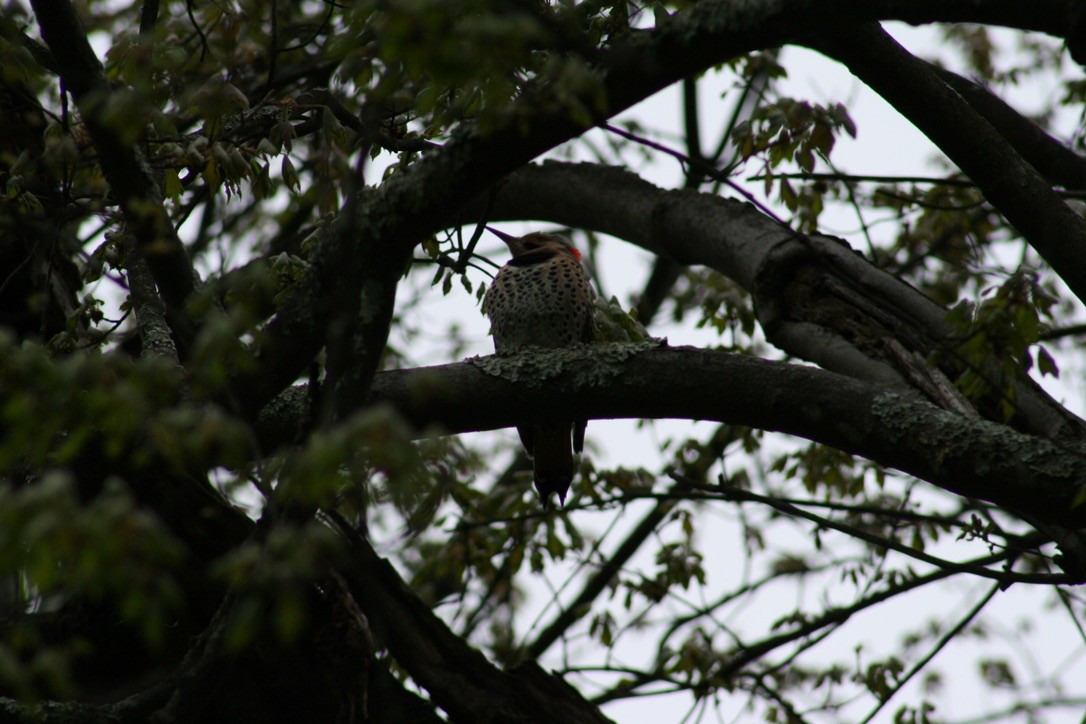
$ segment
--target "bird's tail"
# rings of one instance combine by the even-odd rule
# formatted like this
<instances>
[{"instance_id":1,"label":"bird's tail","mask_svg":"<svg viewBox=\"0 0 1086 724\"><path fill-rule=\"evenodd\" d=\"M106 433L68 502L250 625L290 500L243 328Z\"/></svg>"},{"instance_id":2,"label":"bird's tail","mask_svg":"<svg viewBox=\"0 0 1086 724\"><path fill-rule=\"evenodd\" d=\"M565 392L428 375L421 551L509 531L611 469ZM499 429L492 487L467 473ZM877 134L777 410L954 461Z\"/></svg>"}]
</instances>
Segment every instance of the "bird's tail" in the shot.
<instances>
[{"instance_id":1,"label":"bird's tail","mask_svg":"<svg viewBox=\"0 0 1086 724\"><path fill-rule=\"evenodd\" d=\"M563 504L574 475L574 463L571 439L573 425L566 423L541 426L536 428L533 442L534 482L543 502L547 505L551 493L555 492Z\"/></svg>"}]
</instances>

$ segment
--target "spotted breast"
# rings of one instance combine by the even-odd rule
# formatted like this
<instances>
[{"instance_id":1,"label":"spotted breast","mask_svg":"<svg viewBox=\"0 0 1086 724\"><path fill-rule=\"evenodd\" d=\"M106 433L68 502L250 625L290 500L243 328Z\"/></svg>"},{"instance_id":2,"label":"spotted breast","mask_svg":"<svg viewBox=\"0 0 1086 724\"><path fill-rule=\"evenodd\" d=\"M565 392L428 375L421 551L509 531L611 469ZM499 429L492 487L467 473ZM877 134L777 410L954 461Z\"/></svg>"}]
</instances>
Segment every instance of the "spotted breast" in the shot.
<instances>
[{"instance_id":1,"label":"spotted breast","mask_svg":"<svg viewBox=\"0 0 1086 724\"><path fill-rule=\"evenodd\" d=\"M483 308L491 323L495 349L500 354L516 353L530 346L553 348L591 342L593 337L593 291L587 274L580 261L580 254L566 237L538 232L516 237L491 229L510 249L513 257L497 273L485 297ZM534 463L535 485L546 505L551 492L556 492L563 503L573 477L574 465L573 451L582 452L586 420L517 428L522 440Z\"/></svg>"}]
</instances>

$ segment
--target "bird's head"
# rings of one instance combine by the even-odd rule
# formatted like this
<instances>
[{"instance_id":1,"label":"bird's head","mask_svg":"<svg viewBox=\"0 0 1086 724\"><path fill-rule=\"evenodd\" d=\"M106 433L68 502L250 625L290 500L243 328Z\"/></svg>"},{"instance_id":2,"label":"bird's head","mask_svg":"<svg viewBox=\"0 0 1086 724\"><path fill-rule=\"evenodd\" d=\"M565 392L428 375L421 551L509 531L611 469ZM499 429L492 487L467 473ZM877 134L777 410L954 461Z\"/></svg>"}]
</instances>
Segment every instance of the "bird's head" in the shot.
<instances>
[{"instance_id":1,"label":"bird's head","mask_svg":"<svg viewBox=\"0 0 1086 724\"><path fill-rule=\"evenodd\" d=\"M582 258L580 251L574 247L571 241L562 235L539 232L533 232L520 237L516 237L488 226L487 230L499 237L509 248L514 260L526 258L541 257L547 257L557 253L565 253L580 262Z\"/></svg>"}]
</instances>

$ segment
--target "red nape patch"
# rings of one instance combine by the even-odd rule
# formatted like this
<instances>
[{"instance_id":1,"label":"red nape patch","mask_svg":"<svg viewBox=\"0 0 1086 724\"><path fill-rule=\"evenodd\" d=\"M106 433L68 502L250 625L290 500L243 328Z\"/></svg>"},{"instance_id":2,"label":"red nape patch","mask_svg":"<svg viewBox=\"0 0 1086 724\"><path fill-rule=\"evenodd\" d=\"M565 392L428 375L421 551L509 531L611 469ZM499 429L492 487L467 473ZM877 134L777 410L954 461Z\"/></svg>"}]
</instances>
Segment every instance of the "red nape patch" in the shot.
<instances>
[{"instance_id":1,"label":"red nape patch","mask_svg":"<svg viewBox=\"0 0 1086 724\"><path fill-rule=\"evenodd\" d=\"M582 260L582 255L580 251L576 248L572 246L567 246L565 250L579 262L583 261Z\"/></svg>"}]
</instances>

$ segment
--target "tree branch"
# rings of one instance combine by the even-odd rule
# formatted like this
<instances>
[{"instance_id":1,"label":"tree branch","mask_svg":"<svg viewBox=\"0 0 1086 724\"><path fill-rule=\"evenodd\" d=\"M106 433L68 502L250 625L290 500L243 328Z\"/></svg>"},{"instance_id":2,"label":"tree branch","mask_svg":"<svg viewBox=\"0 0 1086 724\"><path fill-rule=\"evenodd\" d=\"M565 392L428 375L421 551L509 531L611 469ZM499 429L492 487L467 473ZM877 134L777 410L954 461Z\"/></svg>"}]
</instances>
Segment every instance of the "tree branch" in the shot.
<instances>
[{"instance_id":1,"label":"tree branch","mask_svg":"<svg viewBox=\"0 0 1086 724\"><path fill-rule=\"evenodd\" d=\"M125 263L129 284L130 298L135 315L140 344L140 355L158 357L176 366L180 364L176 345L170 333L166 312L162 299L156 292L153 277L146 258L138 253L135 241L130 234L124 234Z\"/></svg>"},{"instance_id":2,"label":"tree branch","mask_svg":"<svg viewBox=\"0 0 1086 724\"><path fill-rule=\"evenodd\" d=\"M584 100L584 107L597 109L593 123L601 122L688 75L756 49L778 46L818 27L831 27L845 20L859 21L898 18L912 22L969 21L1008 25L1058 34L1065 26L1067 7L1061 0L1038 0L1027 8L1014 0L997 0L980 4L969 0L886 0L819 2L810 0L781 3L701 2L648 31L629 31L613 46L601 52L594 69L601 84ZM483 134L469 127L460 130L448 144L388 179L359 206L363 234L372 236L378 246L398 247L398 258L409 259L411 248L448 224L463 205L505 176L545 151L586 131L565 108L535 107L534 93L524 92L524 100L510 109L508 125ZM281 313L268 325L259 361L273 360L273 373L241 374L235 379L235 395L252 414L299 375L323 342L325 329L334 311L323 297L335 276L363 266L360 249L335 243L328 234L318 245L313 262Z\"/></svg>"},{"instance_id":3,"label":"tree branch","mask_svg":"<svg viewBox=\"0 0 1086 724\"><path fill-rule=\"evenodd\" d=\"M920 671L944 648L961 633L964 629L994 597L1001 589L999 585L995 584L989 590L951 629L945 632L928 653L913 665L910 670L895 681L892 689L885 695L881 697L876 705L860 724L867 724L873 720L878 713L893 696L900 691L908 681Z\"/></svg>"},{"instance_id":4,"label":"tree branch","mask_svg":"<svg viewBox=\"0 0 1086 724\"><path fill-rule=\"evenodd\" d=\"M1063 279L1080 300L1086 300L1086 267L1081 262L1086 252L1086 222L1068 207L1034 168L968 103L936 74L927 63L911 55L878 25L866 23L815 36L805 44L841 62L912 122L978 185L988 199L1019 231Z\"/></svg>"},{"instance_id":5,"label":"tree branch","mask_svg":"<svg viewBox=\"0 0 1086 724\"><path fill-rule=\"evenodd\" d=\"M1035 123L1025 117L1003 100L982 86L949 70L929 64L933 72L960 95L1041 174L1051 183L1070 189L1086 189L1086 160L1052 136Z\"/></svg>"},{"instance_id":6,"label":"tree branch","mask_svg":"<svg viewBox=\"0 0 1086 724\"><path fill-rule=\"evenodd\" d=\"M788 502L769 496L760 495L737 487L720 486L720 494L722 498L739 502L757 502L773 508L790 517L806 519L821 527L837 531L865 542L873 546L885 548L940 569L969 574L996 581L1001 587L1006 588L1015 583L1047 585L1075 584L1076 580L1064 574L1039 573L992 570L988 568L939 558L885 536L875 534L856 526L812 513Z\"/></svg>"},{"instance_id":7,"label":"tree branch","mask_svg":"<svg viewBox=\"0 0 1086 724\"><path fill-rule=\"evenodd\" d=\"M981 499L1044 522L1076 528L1086 525L1086 508L1077 504L1086 481L1086 452L1080 446L1061 445L982 420L973 420L939 409L911 395L894 394L876 386L816 369L722 352L685 348L660 348L638 353L616 364L611 347L598 345L579 351L539 352L502 359L492 357L433 367L378 373L369 403L390 403L419 429L439 427L449 433L494 429L550 419L673 418L711 420L781 432L825 444L913 475L957 495ZM505 370L503 379L481 369L493 364ZM532 375L547 381L545 386L532 386Z\"/></svg>"},{"instance_id":8,"label":"tree branch","mask_svg":"<svg viewBox=\"0 0 1086 724\"><path fill-rule=\"evenodd\" d=\"M389 563L378 556L369 543L336 514L329 514L339 531L352 544L353 562L343 573L353 595L375 631L397 660L453 720L484 723L529 722L592 722L596 724L609 721L559 677L544 671L532 662L525 662L509 673L497 669L479 652L453 633L405 584Z\"/></svg>"},{"instance_id":9,"label":"tree branch","mask_svg":"<svg viewBox=\"0 0 1086 724\"><path fill-rule=\"evenodd\" d=\"M768 636L755 643L736 647L724 666L713 673L722 680L727 680L743 671L747 666L780 647L815 634L819 631L828 627L843 624L856 614L897 596L955 575L954 571L939 569L930 573L901 581L869 595L849 605L827 609L821 615L798 624L792 630ZM631 692L661 677L662 673L658 669L621 682L613 688L596 697L592 701L600 705L629 696ZM1009 558L1008 552L1000 552L969 561L971 565L984 567Z\"/></svg>"},{"instance_id":10,"label":"tree branch","mask_svg":"<svg viewBox=\"0 0 1086 724\"><path fill-rule=\"evenodd\" d=\"M833 371L893 389L912 389L896 356L890 353L891 341L925 357L955 332L946 320L946 310L911 286L864 259L836 238L818 235L798 237L747 204L689 190L663 190L622 169L586 164L548 162L525 167L507 178L493 206L492 219L538 219L609 234L684 264L703 264L724 274L752 294L758 316L768 340L780 349ZM1013 385L1016 416L1010 422L1018 429L1056 439L1080 440L1086 438L1086 424L1045 393L1027 374L1010 381L1001 376L999 360L993 360L990 377L998 388ZM464 211L468 219L480 208L478 199Z\"/></svg>"},{"instance_id":11,"label":"tree branch","mask_svg":"<svg viewBox=\"0 0 1086 724\"><path fill-rule=\"evenodd\" d=\"M637 524L614 553L608 556L602 566L587 582L576 597L555 617L525 649L525 655L531 659L537 659L575 623L590 612L590 606L615 578L630 559L641 547L644 542L675 507L677 500L660 500Z\"/></svg>"},{"instance_id":12,"label":"tree branch","mask_svg":"<svg viewBox=\"0 0 1086 724\"><path fill-rule=\"evenodd\" d=\"M176 331L184 318L183 309L185 301L195 288L196 275L183 245L177 236L161 202L162 195L142 154L132 145L124 140L115 120L117 100L71 3L66 0L33 0L32 4L44 38L53 55L66 90L71 93L97 150L102 170L124 213L127 224L135 238L138 251L146 259L171 316Z\"/></svg>"}]
</instances>

